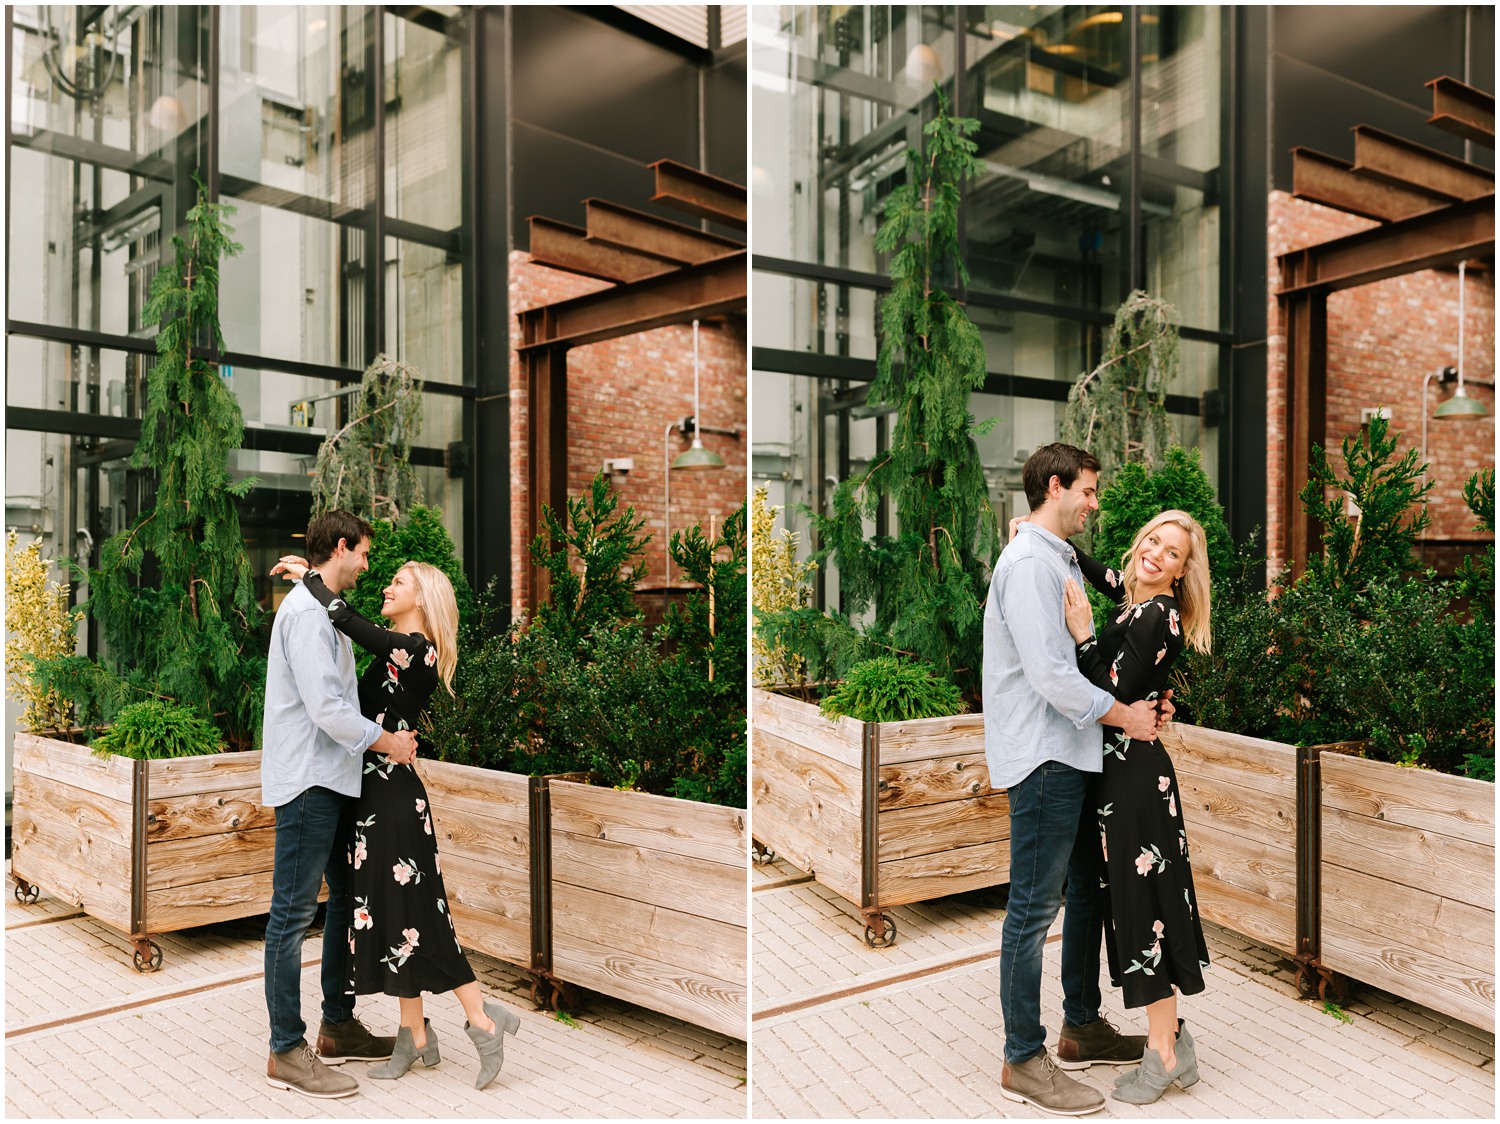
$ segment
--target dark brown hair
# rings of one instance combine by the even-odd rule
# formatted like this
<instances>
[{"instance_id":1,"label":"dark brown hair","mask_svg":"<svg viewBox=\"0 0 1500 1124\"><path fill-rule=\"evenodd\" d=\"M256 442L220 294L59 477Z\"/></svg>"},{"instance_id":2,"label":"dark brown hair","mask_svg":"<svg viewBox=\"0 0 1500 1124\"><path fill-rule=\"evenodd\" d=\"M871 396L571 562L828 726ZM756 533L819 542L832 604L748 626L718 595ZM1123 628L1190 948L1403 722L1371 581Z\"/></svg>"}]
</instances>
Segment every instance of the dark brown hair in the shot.
<instances>
[{"instance_id":1,"label":"dark brown hair","mask_svg":"<svg viewBox=\"0 0 1500 1124\"><path fill-rule=\"evenodd\" d=\"M313 566L320 566L331 558L342 538L348 549L354 549L361 539L372 537L374 528L365 520L348 512L335 509L316 517L308 526L306 537L306 545L309 563Z\"/></svg>"},{"instance_id":2,"label":"dark brown hair","mask_svg":"<svg viewBox=\"0 0 1500 1124\"><path fill-rule=\"evenodd\" d=\"M1071 487L1080 472L1084 470L1100 471L1101 464L1093 455L1082 449L1063 443L1053 443L1039 448L1027 459L1022 468L1022 481L1030 509L1034 512L1047 502L1049 481L1055 475L1064 489Z\"/></svg>"}]
</instances>

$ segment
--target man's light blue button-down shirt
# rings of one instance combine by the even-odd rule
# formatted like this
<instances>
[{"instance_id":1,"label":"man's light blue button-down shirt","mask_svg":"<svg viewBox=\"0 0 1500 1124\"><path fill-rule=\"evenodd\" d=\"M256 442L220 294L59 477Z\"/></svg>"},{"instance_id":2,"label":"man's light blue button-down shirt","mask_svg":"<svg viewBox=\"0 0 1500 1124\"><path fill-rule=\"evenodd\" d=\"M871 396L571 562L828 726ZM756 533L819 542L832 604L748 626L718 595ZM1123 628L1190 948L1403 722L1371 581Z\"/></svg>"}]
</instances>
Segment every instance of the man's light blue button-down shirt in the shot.
<instances>
[{"instance_id":1,"label":"man's light blue button-down shirt","mask_svg":"<svg viewBox=\"0 0 1500 1124\"><path fill-rule=\"evenodd\" d=\"M299 583L287 594L274 619L267 670L262 743L262 804L278 808L312 787L323 787L356 798L361 790L363 752L380 736L380 727L359 713L355 664L350 641L333 627L326 609Z\"/></svg>"},{"instance_id":2,"label":"man's light blue button-down shirt","mask_svg":"<svg viewBox=\"0 0 1500 1124\"><path fill-rule=\"evenodd\" d=\"M1102 730L1096 722L1114 705L1113 697L1087 680L1077 668L1075 643L1067 629L1064 608L1064 585L1070 576L1084 589L1086 585L1071 545L1035 524L1027 521L1002 553L993 575L985 612L982 682L986 753L992 787L1005 789L1021 781L1045 761L1059 761L1085 772L1102 772Z\"/></svg>"}]
</instances>

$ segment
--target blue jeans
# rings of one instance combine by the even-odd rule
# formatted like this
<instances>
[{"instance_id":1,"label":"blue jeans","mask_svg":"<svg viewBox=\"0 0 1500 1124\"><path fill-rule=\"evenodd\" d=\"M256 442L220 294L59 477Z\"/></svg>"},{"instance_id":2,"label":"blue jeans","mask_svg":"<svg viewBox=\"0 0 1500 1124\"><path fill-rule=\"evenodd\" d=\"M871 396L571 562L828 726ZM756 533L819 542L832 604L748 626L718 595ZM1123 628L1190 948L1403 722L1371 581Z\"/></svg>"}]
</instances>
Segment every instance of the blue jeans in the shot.
<instances>
[{"instance_id":1,"label":"blue jeans","mask_svg":"<svg viewBox=\"0 0 1500 1124\"><path fill-rule=\"evenodd\" d=\"M316 912L321 882L326 878L329 887L321 962L322 1018L335 1024L353 1018L353 995L347 995L348 928L350 921L348 842L352 837L354 799L325 788L313 787L276 809L275 845L272 898L265 940L264 984L271 1029L270 1049L274 1053L286 1052L305 1040L306 1027L301 1014L301 955L304 938Z\"/></svg>"},{"instance_id":2,"label":"blue jeans","mask_svg":"<svg viewBox=\"0 0 1500 1124\"><path fill-rule=\"evenodd\" d=\"M1041 1022L1040 997L1044 942L1047 932L1066 900L1062 938L1062 977L1065 1021L1078 1027L1098 1019L1101 1000L1099 980L1103 917L1100 883L1102 865L1096 813L1090 797L1094 775L1049 760L1008 790L1010 809L1011 886L1002 930L1001 967L1001 1003L1005 1032L1004 1058L1011 1065L1027 1060L1044 1048L1046 1032Z\"/></svg>"}]
</instances>

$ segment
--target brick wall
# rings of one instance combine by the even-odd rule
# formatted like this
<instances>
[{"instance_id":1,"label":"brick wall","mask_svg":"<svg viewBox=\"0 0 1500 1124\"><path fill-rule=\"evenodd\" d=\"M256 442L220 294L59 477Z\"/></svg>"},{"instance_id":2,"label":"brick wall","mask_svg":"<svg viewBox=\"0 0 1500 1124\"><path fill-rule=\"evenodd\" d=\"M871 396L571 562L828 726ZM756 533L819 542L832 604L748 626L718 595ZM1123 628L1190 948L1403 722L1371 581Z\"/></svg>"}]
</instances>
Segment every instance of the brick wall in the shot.
<instances>
[{"instance_id":1,"label":"brick wall","mask_svg":"<svg viewBox=\"0 0 1500 1124\"><path fill-rule=\"evenodd\" d=\"M1426 455L1434 488L1428 501L1432 524L1424 537L1434 540L1483 541L1489 537L1471 531L1474 519L1462 500L1461 486L1477 469L1495 465L1495 397L1493 387L1468 385L1468 393L1489 408L1489 415L1476 421L1435 420L1430 412L1455 389L1431 380L1425 405L1421 401L1424 376L1444 366L1457 366L1458 284L1456 271L1428 270L1333 294L1328 301L1327 449L1336 454L1344 437L1360 430L1362 408L1388 406L1401 451L1421 447L1422 411L1428 414ZM1280 281L1277 255L1369 228L1377 223L1273 191L1268 204L1269 281L1267 541L1274 573L1284 557L1283 458L1285 446L1285 323L1275 293ZM1469 270L1465 300L1465 376L1494 382L1495 294L1493 274ZM1439 569L1451 569L1452 555L1441 551Z\"/></svg>"},{"instance_id":2,"label":"brick wall","mask_svg":"<svg viewBox=\"0 0 1500 1124\"><path fill-rule=\"evenodd\" d=\"M711 518L716 528L747 499L747 350L742 317L700 323L700 410L705 425L740 429L740 438L705 432L702 443L725 460L725 470L672 472L670 526L666 510L666 464L691 444L674 429L666 439L667 425L693 414L693 350L691 325L676 325L570 350L568 357L568 492L574 496L586 488L605 459L633 458L635 468L617 485L624 505L632 506L652 537L647 550L642 591L657 590L665 583L666 530L675 533L701 522L707 535ZM519 615L530 596L531 577L526 532L528 452L525 441L528 406L516 348L520 344L518 321L512 318L511 423L513 611ZM608 283L532 264L524 251L514 251L510 262L510 300L513 313L609 287ZM673 585L681 584L674 566Z\"/></svg>"}]
</instances>

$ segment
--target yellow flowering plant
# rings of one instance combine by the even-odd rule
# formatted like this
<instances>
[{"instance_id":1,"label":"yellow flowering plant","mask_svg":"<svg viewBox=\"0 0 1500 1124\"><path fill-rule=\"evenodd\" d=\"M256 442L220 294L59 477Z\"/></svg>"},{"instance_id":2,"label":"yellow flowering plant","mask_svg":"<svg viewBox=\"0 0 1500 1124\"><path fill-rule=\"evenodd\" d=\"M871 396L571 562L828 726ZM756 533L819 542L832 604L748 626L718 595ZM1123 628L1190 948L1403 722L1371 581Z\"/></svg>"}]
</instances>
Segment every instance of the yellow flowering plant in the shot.
<instances>
[{"instance_id":1,"label":"yellow flowering plant","mask_svg":"<svg viewBox=\"0 0 1500 1124\"><path fill-rule=\"evenodd\" d=\"M785 529L778 533L775 528L776 515L782 508L768 505L768 488L757 488L753 497L751 538L754 561L752 569L752 605L757 615L809 608L812 601L811 579L817 568L813 562L797 560L800 535ZM753 633L753 650L758 681L767 688L792 686L805 689L808 679L807 661L758 629Z\"/></svg>"},{"instance_id":2,"label":"yellow flowering plant","mask_svg":"<svg viewBox=\"0 0 1500 1124\"><path fill-rule=\"evenodd\" d=\"M77 628L84 614L69 607L69 584L49 580L49 565L42 555L40 538L22 547L15 532L7 534L5 562L5 606L9 634L5 649L8 693L24 706L20 721L31 732L62 729L70 725L70 702L57 691L44 689L32 679L32 659L54 659L75 654L77 645Z\"/></svg>"}]
</instances>

